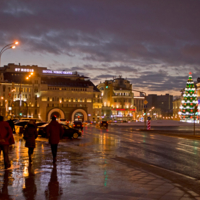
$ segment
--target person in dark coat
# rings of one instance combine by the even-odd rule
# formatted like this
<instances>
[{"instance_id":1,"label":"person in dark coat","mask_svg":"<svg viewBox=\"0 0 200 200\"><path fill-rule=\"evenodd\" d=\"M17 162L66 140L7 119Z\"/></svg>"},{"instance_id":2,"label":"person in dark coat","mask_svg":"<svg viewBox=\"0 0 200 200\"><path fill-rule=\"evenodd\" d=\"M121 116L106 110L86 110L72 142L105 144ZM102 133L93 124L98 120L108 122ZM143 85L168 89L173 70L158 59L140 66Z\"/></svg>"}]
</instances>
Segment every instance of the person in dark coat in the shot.
<instances>
[{"instance_id":1,"label":"person in dark coat","mask_svg":"<svg viewBox=\"0 0 200 200\"><path fill-rule=\"evenodd\" d=\"M29 148L28 153L29 157L29 161L31 164L32 160L32 157L31 159L35 146L35 140L37 137L38 136L37 129L34 123L34 120L31 119L27 125L26 129L25 127L24 136L25 141L26 139L25 147Z\"/></svg>"},{"instance_id":2,"label":"person in dark coat","mask_svg":"<svg viewBox=\"0 0 200 200\"><path fill-rule=\"evenodd\" d=\"M56 160L57 152L57 148L58 144L64 133L64 131L61 125L56 121L56 117L54 116L53 115L52 120L47 127L47 135L49 138L49 142L51 146L51 149L53 157L53 163L56 163L57 159Z\"/></svg>"},{"instance_id":3,"label":"person in dark coat","mask_svg":"<svg viewBox=\"0 0 200 200\"><path fill-rule=\"evenodd\" d=\"M15 127L14 122L11 118L9 121L8 119L8 122L13 132L14 134L15 132Z\"/></svg>"},{"instance_id":4,"label":"person in dark coat","mask_svg":"<svg viewBox=\"0 0 200 200\"><path fill-rule=\"evenodd\" d=\"M13 138L13 134L8 122L4 121L4 117L2 116L0 116L0 155L2 150L3 151L4 159L5 170L6 169L11 167L11 166L8 155L8 151L10 143L9 140L12 136Z\"/></svg>"}]
</instances>

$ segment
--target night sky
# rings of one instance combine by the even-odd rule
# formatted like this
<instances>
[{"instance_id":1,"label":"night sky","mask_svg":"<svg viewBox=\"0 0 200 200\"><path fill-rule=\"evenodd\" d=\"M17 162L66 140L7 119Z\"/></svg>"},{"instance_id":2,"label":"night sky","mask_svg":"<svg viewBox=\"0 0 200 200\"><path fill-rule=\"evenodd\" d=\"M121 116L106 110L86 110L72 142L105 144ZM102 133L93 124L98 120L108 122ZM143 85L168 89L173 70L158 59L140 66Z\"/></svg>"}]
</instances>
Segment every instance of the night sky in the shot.
<instances>
[{"instance_id":1,"label":"night sky","mask_svg":"<svg viewBox=\"0 0 200 200\"><path fill-rule=\"evenodd\" d=\"M75 71L90 77L94 84L98 84L101 81L113 79L113 77L121 75L131 81L135 90L140 90L145 91L150 94L162 94L169 93L177 96L180 95L180 90L186 86L188 74L191 70L195 81L200 75L200 0L17 0L0 0L0 48L16 40L20 40L20 46L15 50L7 50L2 56L1 66L11 63L26 65L37 65L43 67L47 67L51 69Z\"/></svg>"}]
</instances>

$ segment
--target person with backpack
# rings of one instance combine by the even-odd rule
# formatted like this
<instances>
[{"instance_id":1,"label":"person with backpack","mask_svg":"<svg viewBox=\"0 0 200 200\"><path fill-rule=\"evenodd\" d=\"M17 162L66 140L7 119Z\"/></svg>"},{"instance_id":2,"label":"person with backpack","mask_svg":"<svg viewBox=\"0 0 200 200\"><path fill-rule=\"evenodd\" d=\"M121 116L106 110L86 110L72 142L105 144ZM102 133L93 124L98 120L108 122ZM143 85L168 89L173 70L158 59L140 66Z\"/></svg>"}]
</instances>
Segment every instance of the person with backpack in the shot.
<instances>
[{"instance_id":1,"label":"person with backpack","mask_svg":"<svg viewBox=\"0 0 200 200\"><path fill-rule=\"evenodd\" d=\"M28 149L29 163L33 162L32 161L32 156L35 146L35 139L36 139L38 135L37 130L37 126L36 128L35 123L33 119L30 119L29 124L28 122L26 129L25 127L24 136L25 141L26 139L25 148L26 146L29 150Z\"/></svg>"},{"instance_id":2,"label":"person with backpack","mask_svg":"<svg viewBox=\"0 0 200 200\"><path fill-rule=\"evenodd\" d=\"M57 149L59 142L62 137L64 133L64 131L61 125L56 121L56 117L54 116L53 115L52 120L47 127L47 135L49 138L49 142L51 146L51 149L53 157L53 163L56 163L57 159L56 157L57 155Z\"/></svg>"}]
</instances>

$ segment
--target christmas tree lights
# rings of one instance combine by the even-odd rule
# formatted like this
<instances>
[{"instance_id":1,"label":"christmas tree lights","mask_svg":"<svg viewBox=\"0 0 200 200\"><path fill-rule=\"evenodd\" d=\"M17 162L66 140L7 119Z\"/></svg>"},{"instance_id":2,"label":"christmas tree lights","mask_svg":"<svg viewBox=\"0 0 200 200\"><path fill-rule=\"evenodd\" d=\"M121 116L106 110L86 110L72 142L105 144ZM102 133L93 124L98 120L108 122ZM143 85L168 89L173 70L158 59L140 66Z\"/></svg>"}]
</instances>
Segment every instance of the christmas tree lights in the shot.
<instances>
[{"instance_id":1,"label":"christmas tree lights","mask_svg":"<svg viewBox=\"0 0 200 200\"><path fill-rule=\"evenodd\" d=\"M198 113L197 107L198 108L197 94L196 89L192 78L192 74L190 71L189 75L185 90L184 91L183 97L181 103L182 103L180 107L179 113L180 117L180 121L185 122L194 122L195 119L195 123L199 123L198 116L197 117Z\"/></svg>"}]
</instances>

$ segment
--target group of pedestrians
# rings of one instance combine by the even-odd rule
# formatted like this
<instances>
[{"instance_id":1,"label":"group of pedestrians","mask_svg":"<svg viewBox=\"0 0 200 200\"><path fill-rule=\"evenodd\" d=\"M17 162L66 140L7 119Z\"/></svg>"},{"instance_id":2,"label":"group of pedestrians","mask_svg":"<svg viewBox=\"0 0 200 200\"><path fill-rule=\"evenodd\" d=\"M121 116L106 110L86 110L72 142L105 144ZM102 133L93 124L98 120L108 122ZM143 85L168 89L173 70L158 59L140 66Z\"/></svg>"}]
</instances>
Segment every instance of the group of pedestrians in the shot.
<instances>
[{"instance_id":1,"label":"group of pedestrians","mask_svg":"<svg viewBox=\"0 0 200 200\"><path fill-rule=\"evenodd\" d=\"M5 169L10 168L11 166L9 159L8 154L9 145L11 145L15 143L14 141L13 134L11 127L8 122L4 121L4 120L3 116L0 116L0 155L2 150L3 151L4 159L4 163ZM57 159L57 149L59 142L62 137L64 133L64 131L61 125L56 121L56 118L57 117L53 116L51 121L47 127L47 135L49 139L49 144L51 145L51 149L53 158L53 163L56 163ZM32 157L35 146L35 139L36 139L38 135L37 131L37 127L34 120L30 119L30 120L27 125L24 132L24 137L23 137L26 142L25 145L28 149L29 162L31 163L32 161Z\"/></svg>"}]
</instances>

